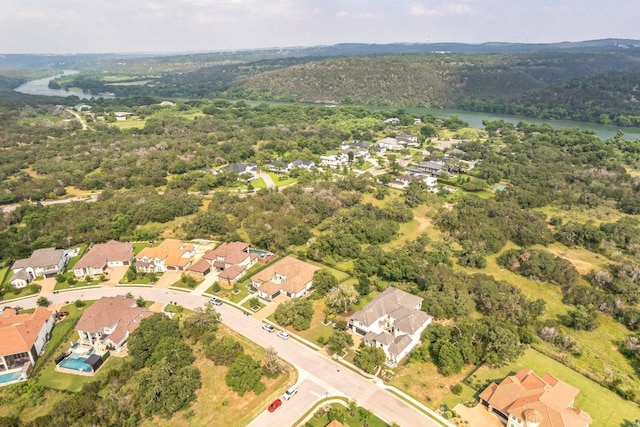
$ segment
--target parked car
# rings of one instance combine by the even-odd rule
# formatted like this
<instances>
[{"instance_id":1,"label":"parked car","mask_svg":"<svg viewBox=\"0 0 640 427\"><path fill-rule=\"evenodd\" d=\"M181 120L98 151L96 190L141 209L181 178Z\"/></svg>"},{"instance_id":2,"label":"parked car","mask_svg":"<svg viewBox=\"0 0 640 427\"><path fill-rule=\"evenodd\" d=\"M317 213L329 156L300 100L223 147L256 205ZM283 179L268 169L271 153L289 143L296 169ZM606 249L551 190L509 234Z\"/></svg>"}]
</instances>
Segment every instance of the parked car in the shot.
<instances>
[{"instance_id":1,"label":"parked car","mask_svg":"<svg viewBox=\"0 0 640 427\"><path fill-rule=\"evenodd\" d=\"M283 399L288 400L295 395L298 391L297 385L296 387L295 385L286 390L283 396Z\"/></svg>"},{"instance_id":2,"label":"parked car","mask_svg":"<svg viewBox=\"0 0 640 427\"><path fill-rule=\"evenodd\" d=\"M271 325L266 323L263 323L262 326L263 329L271 333L274 332L275 332L275 328Z\"/></svg>"},{"instance_id":3,"label":"parked car","mask_svg":"<svg viewBox=\"0 0 640 427\"><path fill-rule=\"evenodd\" d=\"M285 340L289 339L289 334L287 332L283 331L279 331L277 334L277 336Z\"/></svg>"},{"instance_id":4,"label":"parked car","mask_svg":"<svg viewBox=\"0 0 640 427\"><path fill-rule=\"evenodd\" d=\"M223 304L223 303L220 299L216 297L213 297L209 299L209 303L213 304L214 305L218 305L218 306Z\"/></svg>"},{"instance_id":5,"label":"parked car","mask_svg":"<svg viewBox=\"0 0 640 427\"><path fill-rule=\"evenodd\" d=\"M279 407L282 405L282 401L279 399L277 399L271 403L268 408L269 413L270 412L273 412Z\"/></svg>"}]
</instances>

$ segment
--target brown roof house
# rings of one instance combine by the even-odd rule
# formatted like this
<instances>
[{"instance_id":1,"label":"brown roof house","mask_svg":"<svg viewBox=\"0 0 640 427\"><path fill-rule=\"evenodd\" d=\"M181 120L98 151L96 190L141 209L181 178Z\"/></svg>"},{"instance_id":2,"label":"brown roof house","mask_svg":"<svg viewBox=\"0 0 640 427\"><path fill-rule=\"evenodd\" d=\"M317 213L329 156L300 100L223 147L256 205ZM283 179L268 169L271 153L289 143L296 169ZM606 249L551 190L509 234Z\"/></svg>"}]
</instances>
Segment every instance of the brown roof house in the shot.
<instances>
[{"instance_id":1,"label":"brown roof house","mask_svg":"<svg viewBox=\"0 0 640 427\"><path fill-rule=\"evenodd\" d=\"M84 256L78 261L74 267L74 275L77 277L83 277L87 275L95 275L104 274L107 267L125 266L130 264L134 256L132 244L111 240L109 242L92 246Z\"/></svg>"},{"instance_id":2,"label":"brown roof house","mask_svg":"<svg viewBox=\"0 0 640 427\"><path fill-rule=\"evenodd\" d=\"M10 283L17 288L25 287L30 282L37 277L52 277L63 271L68 261L68 253L64 249L46 248L42 248L34 251L30 257L16 261L11 268L12 268L14 275Z\"/></svg>"},{"instance_id":3,"label":"brown roof house","mask_svg":"<svg viewBox=\"0 0 640 427\"><path fill-rule=\"evenodd\" d=\"M258 296L266 300L271 300L281 293L293 298L302 296L311 288L312 284L313 274L320 268L288 256L277 262L251 277L252 286L256 288Z\"/></svg>"},{"instance_id":4,"label":"brown roof house","mask_svg":"<svg viewBox=\"0 0 640 427\"><path fill-rule=\"evenodd\" d=\"M215 249L205 252L201 261L206 260L210 266L215 268L218 272L218 278L234 283L243 276L250 267L257 263L259 259L259 255L250 252L249 244L242 242L231 242L229 243L224 243ZM196 263L200 269L204 268L204 264L200 265ZM200 271L194 271L196 274Z\"/></svg>"},{"instance_id":5,"label":"brown roof house","mask_svg":"<svg viewBox=\"0 0 640 427\"><path fill-rule=\"evenodd\" d=\"M389 287L365 306L363 310L356 312L349 318L348 325L354 332L364 336L364 342L368 345L380 347L384 350L387 356L387 364L391 366L395 365L411 351L419 343L422 332L432 322L432 317L421 310L421 306L423 299L393 287Z\"/></svg>"},{"instance_id":6,"label":"brown roof house","mask_svg":"<svg viewBox=\"0 0 640 427\"><path fill-rule=\"evenodd\" d=\"M141 320L154 314L144 307L137 307L135 299L122 296L104 297L97 301L86 310L78 322L75 328L78 332L80 344L90 346L99 352L111 350L118 352L122 350L128 337L139 325Z\"/></svg>"},{"instance_id":7,"label":"brown roof house","mask_svg":"<svg viewBox=\"0 0 640 427\"><path fill-rule=\"evenodd\" d=\"M153 273L162 273L168 270L181 271L185 271L192 261L192 257L198 251L198 245L188 243L184 243L179 240L173 239L166 239L157 246L144 248L136 257L136 269L138 272Z\"/></svg>"},{"instance_id":8,"label":"brown roof house","mask_svg":"<svg viewBox=\"0 0 640 427\"><path fill-rule=\"evenodd\" d=\"M492 383L479 395L482 403L499 414L507 420L507 427L588 427L592 422L591 417L585 412L573 406L576 397L579 393L578 389L564 382L549 374L545 374L541 377L537 375L530 369L523 369L514 375L506 377L500 384Z\"/></svg>"},{"instance_id":9,"label":"brown roof house","mask_svg":"<svg viewBox=\"0 0 640 427\"><path fill-rule=\"evenodd\" d=\"M17 314L16 310L6 307L0 314L0 374L15 372L15 378L11 381L0 383L0 385L5 385L14 381L25 379L38 358L44 351L45 345L50 338L50 334L55 322L53 314L42 307L37 307L33 313Z\"/></svg>"}]
</instances>

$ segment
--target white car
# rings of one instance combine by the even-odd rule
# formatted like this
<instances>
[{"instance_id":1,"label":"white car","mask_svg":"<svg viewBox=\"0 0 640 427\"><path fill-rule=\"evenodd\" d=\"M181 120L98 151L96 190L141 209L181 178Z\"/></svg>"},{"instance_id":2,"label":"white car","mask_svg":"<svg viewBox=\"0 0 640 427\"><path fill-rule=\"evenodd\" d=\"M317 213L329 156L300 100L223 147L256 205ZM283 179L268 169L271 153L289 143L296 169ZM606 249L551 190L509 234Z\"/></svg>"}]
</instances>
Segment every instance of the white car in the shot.
<instances>
[{"instance_id":1,"label":"white car","mask_svg":"<svg viewBox=\"0 0 640 427\"><path fill-rule=\"evenodd\" d=\"M296 387L295 385L287 389L283 395L283 398L284 400L288 400L295 395L298 391L297 385Z\"/></svg>"},{"instance_id":2,"label":"white car","mask_svg":"<svg viewBox=\"0 0 640 427\"><path fill-rule=\"evenodd\" d=\"M209 299L209 303L213 304L214 305L218 305L218 306L223 304L223 303L220 299L216 297L213 297Z\"/></svg>"},{"instance_id":3,"label":"white car","mask_svg":"<svg viewBox=\"0 0 640 427\"><path fill-rule=\"evenodd\" d=\"M271 333L274 332L275 332L275 328L271 325L266 323L263 323L262 326L263 329Z\"/></svg>"},{"instance_id":4,"label":"white car","mask_svg":"<svg viewBox=\"0 0 640 427\"><path fill-rule=\"evenodd\" d=\"M277 334L277 336L285 340L289 339L289 334L287 332L283 331L279 331Z\"/></svg>"}]
</instances>

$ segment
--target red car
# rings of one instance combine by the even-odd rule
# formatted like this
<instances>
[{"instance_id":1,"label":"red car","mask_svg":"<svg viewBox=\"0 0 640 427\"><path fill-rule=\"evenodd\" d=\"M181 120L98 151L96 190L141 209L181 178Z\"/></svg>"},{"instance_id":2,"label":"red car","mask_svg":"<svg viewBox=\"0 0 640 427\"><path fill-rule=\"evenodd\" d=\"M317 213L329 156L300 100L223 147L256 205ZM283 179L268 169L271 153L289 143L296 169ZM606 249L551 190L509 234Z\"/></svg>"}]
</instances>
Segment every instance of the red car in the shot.
<instances>
[{"instance_id":1,"label":"red car","mask_svg":"<svg viewBox=\"0 0 640 427\"><path fill-rule=\"evenodd\" d=\"M279 399L277 399L269 405L268 410L269 412L273 412L279 407L282 405L282 401Z\"/></svg>"}]
</instances>

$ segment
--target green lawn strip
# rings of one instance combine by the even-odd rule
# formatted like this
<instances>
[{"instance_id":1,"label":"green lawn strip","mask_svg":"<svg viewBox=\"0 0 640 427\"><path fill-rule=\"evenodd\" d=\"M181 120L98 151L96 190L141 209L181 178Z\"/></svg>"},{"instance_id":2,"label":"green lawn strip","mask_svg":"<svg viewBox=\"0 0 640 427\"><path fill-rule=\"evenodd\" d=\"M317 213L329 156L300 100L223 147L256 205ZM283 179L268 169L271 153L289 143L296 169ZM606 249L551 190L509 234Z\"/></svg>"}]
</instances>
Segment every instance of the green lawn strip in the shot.
<instances>
[{"instance_id":1,"label":"green lawn strip","mask_svg":"<svg viewBox=\"0 0 640 427\"><path fill-rule=\"evenodd\" d=\"M315 261L307 260L305 261L307 263L318 267L322 269L325 269L331 272L338 281L338 282L342 282L347 279L350 278L350 275L344 271L339 270L337 269Z\"/></svg>"},{"instance_id":2,"label":"green lawn strip","mask_svg":"<svg viewBox=\"0 0 640 427\"><path fill-rule=\"evenodd\" d=\"M85 384L92 382L101 377L106 375L111 370L117 368L125 362L125 358L113 357L109 357L94 376L90 376L76 375L67 373L63 373L55 371L55 365L54 361L50 361L41 373L38 379L39 384L48 388L73 392L79 392Z\"/></svg>"},{"instance_id":3,"label":"green lawn strip","mask_svg":"<svg viewBox=\"0 0 640 427\"><path fill-rule=\"evenodd\" d=\"M242 306L252 312L256 312L265 307L266 305L259 300L257 301L252 301L252 299L249 299L242 304ZM257 311L252 308L256 306L260 308Z\"/></svg>"},{"instance_id":4,"label":"green lawn strip","mask_svg":"<svg viewBox=\"0 0 640 427\"><path fill-rule=\"evenodd\" d=\"M75 332L74 327L86 308L91 305L94 301L84 301L85 305L80 309L74 304L69 304L62 307L59 311L67 311L69 314L61 321L56 323L51 333L51 337L44 352L37 361L32 374L37 378L38 374L49 365L53 365L52 368L56 366L53 357L69 347L69 341L76 341L74 336Z\"/></svg>"},{"instance_id":5,"label":"green lawn strip","mask_svg":"<svg viewBox=\"0 0 640 427\"><path fill-rule=\"evenodd\" d=\"M177 281L173 283L170 287L172 287L184 289L189 290L189 291L194 289L201 283L202 283L203 279L194 279L195 281L193 285L194 286L189 286L189 284L184 282L182 279L178 279Z\"/></svg>"},{"instance_id":6,"label":"green lawn strip","mask_svg":"<svg viewBox=\"0 0 640 427\"><path fill-rule=\"evenodd\" d=\"M149 247L151 246L149 242L135 242L134 244L133 242L133 247L134 255L136 255L140 253L144 248Z\"/></svg>"},{"instance_id":7,"label":"green lawn strip","mask_svg":"<svg viewBox=\"0 0 640 427\"><path fill-rule=\"evenodd\" d=\"M277 187L281 187L291 185L297 183L297 179L296 178L292 178L286 175L281 175L271 172L267 172L267 175L269 175L273 181L276 186Z\"/></svg>"},{"instance_id":8,"label":"green lawn strip","mask_svg":"<svg viewBox=\"0 0 640 427\"><path fill-rule=\"evenodd\" d=\"M151 284L151 277L145 275L141 277L136 277L133 281L129 282L126 277L126 273L125 276L121 279L121 283L119 284L128 285L146 285Z\"/></svg>"},{"instance_id":9,"label":"green lawn strip","mask_svg":"<svg viewBox=\"0 0 640 427\"><path fill-rule=\"evenodd\" d=\"M251 180L251 184L254 188L255 189L261 189L266 188L266 185L263 179L261 178L259 178L252 181Z\"/></svg>"},{"instance_id":10,"label":"green lawn strip","mask_svg":"<svg viewBox=\"0 0 640 427\"><path fill-rule=\"evenodd\" d=\"M54 290L57 291L66 290L70 290L87 287L94 286L99 286L102 282L99 280L91 280L89 281L81 280L72 285L66 281L61 283L56 283Z\"/></svg>"},{"instance_id":11,"label":"green lawn strip","mask_svg":"<svg viewBox=\"0 0 640 427\"><path fill-rule=\"evenodd\" d=\"M462 387L462 391L460 395L456 395L451 392L446 396L442 399L441 404L445 405L451 409L459 403L467 402L475 400L478 393L478 391L471 387L463 383L459 383Z\"/></svg>"},{"instance_id":12,"label":"green lawn strip","mask_svg":"<svg viewBox=\"0 0 640 427\"><path fill-rule=\"evenodd\" d=\"M0 285L2 285L7 281L10 279L9 274L10 271L12 274L12 270L9 269L9 267L2 267L4 268L0 268Z\"/></svg>"},{"instance_id":13,"label":"green lawn strip","mask_svg":"<svg viewBox=\"0 0 640 427\"><path fill-rule=\"evenodd\" d=\"M438 423L442 425L441 422L430 413L425 411L419 406L415 404L412 400L406 399L397 391L393 389L387 389L387 391L395 395L405 402L406 403L412 406Z\"/></svg>"},{"instance_id":14,"label":"green lawn strip","mask_svg":"<svg viewBox=\"0 0 640 427\"><path fill-rule=\"evenodd\" d=\"M575 406L588 412L593 419L593 426L614 427L619 427L640 417L640 407L631 401L626 401L613 392L592 381L575 371L533 349L529 349L516 361L502 367L492 369L485 367L481 367L471 377L472 384L479 390L491 381L499 382L507 376L525 368L532 369L539 375L549 373L580 390L580 394L576 398Z\"/></svg>"},{"instance_id":15,"label":"green lawn strip","mask_svg":"<svg viewBox=\"0 0 640 427\"><path fill-rule=\"evenodd\" d=\"M10 290L5 293L0 301L5 301L19 299L23 298L39 293L39 290L35 290L30 286L20 289L16 289L15 293ZM32 284L38 285L37 281Z\"/></svg>"},{"instance_id":16,"label":"green lawn strip","mask_svg":"<svg viewBox=\"0 0 640 427\"><path fill-rule=\"evenodd\" d=\"M80 249L77 256L70 258L65 268L65 271L71 271L75 265L84 255L86 253L87 247L86 245L82 245L79 249Z\"/></svg>"},{"instance_id":17,"label":"green lawn strip","mask_svg":"<svg viewBox=\"0 0 640 427\"><path fill-rule=\"evenodd\" d=\"M358 410L356 409L353 418L349 412L348 403L346 399L340 398L341 403L337 403L335 398L328 398L320 401L302 418L294 425L300 425L305 418L312 412L315 414L306 422L305 426L320 427L324 427L331 421L328 416L328 409L325 413L325 407L335 408L339 410L342 417L340 421L351 427L361 427L364 421L360 417ZM386 427L390 426L372 413L367 420L368 425L371 427ZM327 404L324 402L332 402Z\"/></svg>"}]
</instances>

